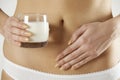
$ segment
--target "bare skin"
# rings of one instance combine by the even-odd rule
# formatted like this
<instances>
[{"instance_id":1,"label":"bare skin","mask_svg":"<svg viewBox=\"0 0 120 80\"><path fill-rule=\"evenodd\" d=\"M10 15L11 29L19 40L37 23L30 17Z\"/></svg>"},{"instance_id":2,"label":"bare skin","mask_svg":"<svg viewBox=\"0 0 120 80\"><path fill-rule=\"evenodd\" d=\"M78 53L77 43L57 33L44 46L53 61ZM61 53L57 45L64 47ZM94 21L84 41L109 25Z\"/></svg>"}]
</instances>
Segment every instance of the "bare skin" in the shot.
<instances>
[{"instance_id":1,"label":"bare skin","mask_svg":"<svg viewBox=\"0 0 120 80\"><path fill-rule=\"evenodd\" d=\"M101 53L101 55L91 61L87 63L83 66L78 68L77 70L73 70L69 69L65 71L54 67L56 64L56 57L64 50L69 46L68 43L68 42L71 38L74 32L84 24L94 22L100 22L105 21L111 18L112 18L111 11L111 2L110 0L100 1L92 1L94 0L82 1L78 0L74 2L71 0L62 0L58 1L54 0L53 1L45 0L41 1L43 0L19 0L18 3L18 5L14 16L16 16L20 13L36 13L47 14L49 23L50 23L50 35L49 39L48 44L46 47L40 48L23 48L15 45L21 45L18 43L14 43L16 44L10 42L5 39L4 46L4 53L7 58L17 64L30 68L40 71L53 73L56 74L82 74L86 73L99 71L107 69L112 67L117 64L120 58L120 52L118 48L120 47L120 45L116 45L117 41L112 42L111 46L109 46L106 50ZM3 73L3 79L1 80L11 80L11 79L4 71ZM26 41L23 39L21 39L21 41ZM99 12L97 12L98 10L99 8ZM31 35L27 35L25 36L29 36ZM21 27L24 28L25 30L25 27ZM22 25L21 23L20 27Z\"/></svg>"}]
</instances>

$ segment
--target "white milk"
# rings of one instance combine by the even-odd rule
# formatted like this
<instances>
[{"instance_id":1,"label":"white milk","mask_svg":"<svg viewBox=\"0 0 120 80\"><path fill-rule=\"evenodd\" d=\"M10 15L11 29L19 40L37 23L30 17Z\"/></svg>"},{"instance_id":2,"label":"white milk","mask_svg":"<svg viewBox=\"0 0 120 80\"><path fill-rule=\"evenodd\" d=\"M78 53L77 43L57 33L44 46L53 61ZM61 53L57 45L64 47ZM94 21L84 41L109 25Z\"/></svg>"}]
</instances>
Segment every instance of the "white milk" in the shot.
<instances>
[{"instance_id":1,"label":"white milk","mask_svg":"<svg viewBox=\"0 0 120 80\"><path fill-rule=\"evenodd\" d=\"M27 23L26 23L29 27L30 28L26 29L34 34L30 37L30 41L28 42L47 42L49 35L49 26L48 22L29 22Z\"/></svg>"}]
</instances>

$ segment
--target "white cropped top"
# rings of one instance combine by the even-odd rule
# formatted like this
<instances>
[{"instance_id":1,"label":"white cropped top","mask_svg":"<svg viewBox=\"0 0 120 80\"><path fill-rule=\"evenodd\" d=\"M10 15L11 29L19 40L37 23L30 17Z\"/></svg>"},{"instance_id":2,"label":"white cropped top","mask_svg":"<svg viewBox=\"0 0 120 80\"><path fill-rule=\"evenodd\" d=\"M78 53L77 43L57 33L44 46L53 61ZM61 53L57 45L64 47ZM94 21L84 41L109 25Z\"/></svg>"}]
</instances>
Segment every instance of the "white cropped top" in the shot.
<instances>
[{"instance_id":1,"label":"white cropped top","mask_svg":"<svg viewBox=\"0 0 120 80\"><path fill-rule=\"evenodd\" d=\"M17 4L17 0L0 0L0 6L1 10L7 14L9 16L13 16L15 12Z\"/></svg>"}]
</instances>

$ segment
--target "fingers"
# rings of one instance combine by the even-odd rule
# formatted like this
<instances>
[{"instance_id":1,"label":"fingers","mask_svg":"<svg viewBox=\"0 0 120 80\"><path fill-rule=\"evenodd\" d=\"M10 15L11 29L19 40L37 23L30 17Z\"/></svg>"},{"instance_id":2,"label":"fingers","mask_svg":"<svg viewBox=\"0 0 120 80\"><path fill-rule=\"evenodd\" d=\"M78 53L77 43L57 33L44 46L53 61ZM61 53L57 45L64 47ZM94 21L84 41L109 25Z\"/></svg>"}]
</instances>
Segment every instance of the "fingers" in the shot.
<instances>
[{"instance_id":1,"label":"fingers","mask_svg":"<svg viewBox=\"0 0 120 80\"><path fill-rule=\"evenodd\" d=\"M98 23L95 23L91 24L83 25L80 29L75 32L70 40L69 47L64 50L60 55L59 53L58 60L59 60L58 64L60 67L60 69L66 69L70 68L73 69L77 69L81 67L81 66L94 59L101 55L106 49L109 45L108 43L110 43L110 41L104 42L106 41L106 37L105 37L102 35L101 34L99 31L99 30L101 26L101 25L98 24ZM84 47L84 48L80 50L77 52L78 49L82 47ZM86 51L82 53L82 50ZM73 44L77 43L76 44L76 45ZM71 46L75 45L74 46L74 47ZM77 44L77 48L76 46Z\"/></svg>"},{"instance_id":2,"label":"fingers","mask_svg":"<svg viewBox=\"0 0 120 80\"><path fill-rule=\"evenodd\" d=\"M17 18L13 17L12 17L8 19L9 25L9 26L13 26L21 29L25 29L29 27L28 26L19 21Z\"/></svg>"},{"instance_id":3,"label":"fingers","mask_svg":"<svg viewBox=\"0 0 120 80\"><path fill-rule=\"evenodd\" d=\"M17 41L11 40L11 43L18 46L21 46L21 43Z\"/></svg>"},{"instance_id":4,"label":"fingers","mask_svg":"<svg viewBox=\"0 0 120 80\"><path fill-rule=\"evenodd\" d=\"M77 63L70 68L73 70L75 70L82 66L93 59L93 58L94 57L90 56Z\"/></svg>"},{"instance_id":5,"label":"fingers","mask_svg":"<svg viewBox=\"0 0 120 80\"><path fill-rule=\"evenodd\" d=\"M56 67L59 67L72 60L73 60L84 53L86 51L83 51L83 48L80 48L74 51L70 54L65 57L59 61L58 60L58 64L56 64Z\"/></svg>"},{"instance_id":6,"label":"fingers","mask_svg":"<svg viewBox=\"0 0 120 80\"><path fill-rule=\"evenodd\" d=\"M82 54L76 58L66 63L62 66L61 67L60 69L62 70L66 70L70 68L75 64L78 63L85 58L89 56L88 55L84 53Z\"/></svg>"},{"instance_id":7,"label":"fingers","mask_svg":"<svg viewBox=\"0 0 120 80\"><path fill-rule=\"evenodd\" d=\"M25 42L29 41L29 37L32 35L29 31L25 30L28 28L24 23L20 22L17 18L13 17L9 17L11 18L8 18L3 27L4 35L7 41L15 45L20 46L21 42Z\"/></svg>"},{"instance_id":8,"label":"fingers","mask_svg":"<svg viewBox=\"0 0 120 80\"><path fill-rule=\"evenodd\" d=\"M68 45L73 44L71 43L75 42L75 39L76 41L78 37L82 35L85 31L86 29L84 24L83 26L81 26L78 30L74 32L69 42L68 41Z\"/></svg>"},{"instance_id":9,"label":"fingers","mask_svg":"<svg viewBox=\"0 0 120 80\"><path fill-rule=\"evenodd\" d=\"M11 37L14 41L21 42L25 42L29 41L29 38L27 37L20 36L12 34Z\"/></svg>"},{"instance_id":10,"label":"fingers","mask_svg":"<svg viewBox=\"0 0 120 80\"><path fill-rule=\"evenodd\" d=\"M11 34L10 32L6 32L5 35L7 41L17 46L20 46L21 44L21 43L12 39Z\"/></svg>"},{"instance_id":11,"label":"fingers","mask_svg":"<svg viewBox=\"0 0 120 80\"><path fill-rule=\"evenodd\" d=\"M79 68L88 62L97 57L94 52L94 54L91 54L87 52L85 53L83 53L77 57L69 61L68 62L63 59L61 62L58 63L62 65L57 66L55 67L59 67L61 71L62 70L66 70L71 68L71 70L74 70Z\"/></svg>"},{"instance_id":12,"label":"fingers","mask_svg":"<svg viewBox=\"0 0 120 80\"><path fill-rule=\"evenodd\" d=\"M56 61L58 61L63 58L67 55L69 54L78 48L79 48L80 44L79 45L79 41L76 41L75 43L71 45L67 48L61 53L57 56Z\"/></svg>"},{"instance_id":13,"label":"fingers","mask_svg":"<svg viewBox=\"0 0 120 80\"><path fill-rule=\"evenodd\" d=\"M22 36L30 37L32 34L32 33L26 30L21 29L14 27L11 28L11 33Z\"/></svg>"},{"instance_id":14,"label":"fingers","mask_svg":"<svg viewBox=\"0 0 120 80\"><path fill-rule=\"evenodd\" d=\"M9 42L17 46L20 46L21 44L21 42L25 42L29 41L29 38L25 37L18 36L13 34L9 34L12 36L10 37L9 35L10 38L6 40Z\"/></svg>"},{"instance_id":15,"label":"fingers","mask_svg":"<svg viewBox=\"0 0 120 80\"><path fill-rule=\"evenodd\" d=\"M88 41L84 36L83 34L80 38L79 36L79 39L78 39L72 44L61 53L57 56L56 61L58 61L63 58L67 55L71 53L81 46L82 45L84 44ZM82 49L83 47L84 47L83 45ZM85 49L83 49L83 50L84 50ZM81 51L82 51L82 50L81 49Z\"/></svg>"}]
</instances>

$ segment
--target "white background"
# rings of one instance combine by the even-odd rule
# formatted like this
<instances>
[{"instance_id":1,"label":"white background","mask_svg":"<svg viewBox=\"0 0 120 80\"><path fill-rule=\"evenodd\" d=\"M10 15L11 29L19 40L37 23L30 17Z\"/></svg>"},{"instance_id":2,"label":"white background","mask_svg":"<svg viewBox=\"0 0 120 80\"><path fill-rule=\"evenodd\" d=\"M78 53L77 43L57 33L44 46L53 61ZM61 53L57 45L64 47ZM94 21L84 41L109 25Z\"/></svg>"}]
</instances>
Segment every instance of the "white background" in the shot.
<instances>
[{"instance_id":1,"label":"white background","mask_svg":"<svg viewBox=\"0 0 120 80\"><path fill-rule=\"evenodd\" d=\"M113 0L112 3L113 3L112 7L113 15L117 15L120 14L120 0ZM2 68L1 68L3 65L2 57L3 59L2 55L3 56L2 52L3 54L2 50L3 38L0 34L0 72ZM1 75L1 74L0 73L0 75Z\"/></svg>"}]
</instances>

